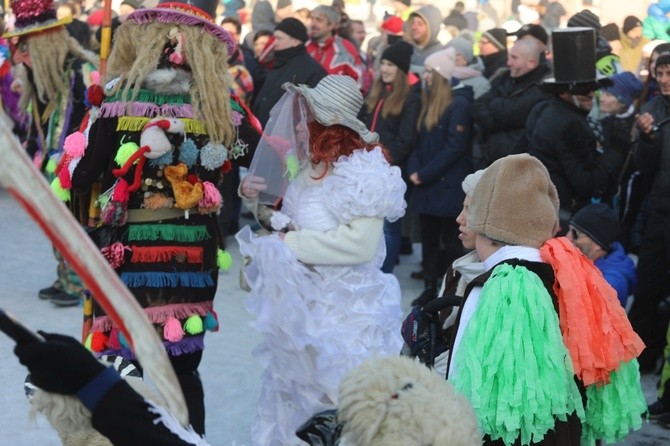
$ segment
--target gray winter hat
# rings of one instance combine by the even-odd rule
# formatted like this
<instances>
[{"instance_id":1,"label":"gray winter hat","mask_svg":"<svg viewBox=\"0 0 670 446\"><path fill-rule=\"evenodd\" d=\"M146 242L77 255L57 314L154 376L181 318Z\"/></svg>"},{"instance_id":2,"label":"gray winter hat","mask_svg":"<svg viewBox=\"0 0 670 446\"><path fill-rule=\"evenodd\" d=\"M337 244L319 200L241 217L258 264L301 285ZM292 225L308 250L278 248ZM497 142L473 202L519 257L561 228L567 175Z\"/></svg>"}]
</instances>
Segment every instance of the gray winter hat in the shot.
<instances>
[{"instance_id":1,"label":"gray winter hat","mask_svg":"<svg viewBox=\"0 0 670 446\"><path fill-rule=\"evenodd\" d=\"M288 91L300 94L305 98L311 111L318 122L325 126L342 125L356 131L364 142L370 144L378 142L379 138L378 134L369 130L363 122L357 119L358 114L362 107L364 100L357 82L349 76L343 75L329 75L323 78L313 89L304 84L296 85L289 82L283 84L283 88Z\"/></svg>"}]
</instances>

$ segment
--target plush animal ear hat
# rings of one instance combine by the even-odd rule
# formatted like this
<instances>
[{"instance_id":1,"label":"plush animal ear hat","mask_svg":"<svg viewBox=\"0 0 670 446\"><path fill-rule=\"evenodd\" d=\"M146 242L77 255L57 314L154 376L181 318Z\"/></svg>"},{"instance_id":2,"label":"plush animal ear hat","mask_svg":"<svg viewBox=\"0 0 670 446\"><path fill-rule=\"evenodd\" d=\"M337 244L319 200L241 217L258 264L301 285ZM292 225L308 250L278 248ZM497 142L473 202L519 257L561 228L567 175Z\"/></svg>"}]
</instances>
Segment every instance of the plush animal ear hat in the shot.
<instances>
[{"instance_id":1,"label":"plush animal ear hat","mask_svg":"<svg viewBox=\"0 0 670 446\"><path fill-rule=\"evenodd\" d=\"M71 15L61 20L57 19L56 11L53 0L14 0L10 2L11 9L15 16L14 29L3 34L4 38L14 37L44 31L53 28L66 25L72 21Z\"/></svg>"},{"instance_id":2,"label":"plush animal ear hat","mask_svg":"<svg viewBox=\"0 0 670 446\"><path fill-rule=\"evenodd\" d=\"M496 161L486 169L472 192L467 221L470 229L493 240L513 245L519 245L540 248L545 241L553 237L558 224L559 201L556 189L545 166L536 158L526 154L507 156Z\"/></svg>"},{"instance_id":3,"label":"plush animal ear hat","mask_svg":"<svg viewBox=\"0 0 670 446\"><path fill-rule=\"evenodd\" d=\"M215 23L214 18L216 15L216 8L218 4L218 0L198 0L176 1L165 1L161 0L155 8L149 8L139 9L129 15L127 20L140 24L144 24L151 23L155 21L168 24L181 24L195 26L201 26L203 30L212 35L226 45L229 54L233 54L236 48L236 43L230 34Z\"/></svg>"}]
</instances>

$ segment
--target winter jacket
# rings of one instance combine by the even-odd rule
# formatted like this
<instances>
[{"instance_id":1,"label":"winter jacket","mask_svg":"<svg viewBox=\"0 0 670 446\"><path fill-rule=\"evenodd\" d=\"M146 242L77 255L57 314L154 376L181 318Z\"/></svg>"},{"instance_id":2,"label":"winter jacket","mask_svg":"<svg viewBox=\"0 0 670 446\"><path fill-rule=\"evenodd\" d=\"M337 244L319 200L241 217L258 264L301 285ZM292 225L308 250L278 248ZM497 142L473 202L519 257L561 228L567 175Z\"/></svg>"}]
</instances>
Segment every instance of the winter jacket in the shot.
<instances>
[{"instance_id":1,"label":"winter jacket","mask_svg":"<svg viewBox=\"0 0 670 446\"><path fill-rule=\"evenodd\" d=\"M590 203L592 198L600 198L605 201L611 196L624 162L624 154L619 150L619 146L605 147L602 154L597 151L597 140L587 121L587 112L556 97L538 104L531 112L526 123L526 136L530 155L538 158L548 170L552 181L557 188L561 208L573 212Z\"/></svg>"},{"instance_id":2,"label":"winter jacket","mask_svg":"<svg viewBox=\"0 0 670 446\"><path fill-rule=\"evenodd\" d=\"M275 52L275 66L267 72L262 87L255 95L252 110L264 128L269 118L270 111L283 95L285 91L280 87L286 82L297 84L304 84L314 88L322 78L326 76L326 72L323 67L308 54L304 46L299 46Z\"/></svg>"},{"instance_id":3,"label":"winter jacket","mask_svg":"<svg viewBox=\"0 0 670 446\"><path fill-rule=\"evenodd\" d=\"M362 88L363 82L363 73L366 69L360 57L358 49L349 41L337 35L329 38L323 43L311 40L306 43L307 52L326 70L327 74L335 74L348 75L357 81Z\"/></svg>"},{"instance_id":4,"label":"winter jacket","mask_svg":"<svg viewBox=\"0 0 670 446\"><path fill-rule=\"evenodd\" d=\"M653 138L649 138L646 134L642 134L634 150L635 163L643 174L649 174L655 177L651 191L652 209L665 213L670 212L670 129L669 125L663 125L655 134ZM656 125L670 116L670 97L664 96L658 96L641 107L640 114L647 112L653 115Z\"/></svg>"},{"instance_id":5,"label":"winter jacket","mask_svg":"<svg viewBox=\"0 0 670 446\"><path fill-rule=\"evenodd\" d=\"M508 54L506 50L501 50L499 52L485 56L480 56L484 64L485 68L483 74L488 80L492 82L494 78L500 75L500 72L507 69L507 64Z\"/></svg>"},{"instance_id":6,"label":"winter jacket","mask_svg":"<svg viewBox=\"0 0 670 446\"><path fill-rule=\"evenodd\" d=\"M389 116L385 118L382 116L381 109L376 113L377 107L370 113L364 106L361 118L369 129L378 133L381 142L388 149L391 156L393 165L399 166L405 177L406 173L407 160L416 144L417 136L417 121L420 110L420 98L418 92L412 89L405 99L400 115L396 116Z\"/></svg>"},{"instance_id":7,"label":"winter jacket","mask_svg":"<svg viewBox=\"0 0 670 446\"><path fill-rule=\"evenodd\" d=\"M616 241L612 246L612 250L607 255L596 260L594 264L602 273L606 281L617 291L617 295L622 305L625 307L628 297L634 293L637 283L637 277L635 265L631 258L627 256L622 245Z\"/></svg>"},{"instance_id":8,"label":"winter jacket","mask_svg":"<svg viewBox=\"0 0 670 446\"><path fill-rule=\"evenodd\" d=\"M549 96L540 90L540 84L550 71L548 65L541 64L536 68L522 76L513 79L507 71L493 81L491 86L491 90L475 101L472 108L473 120L481 131L484 164L488 166L496 160L513 153L513 148L518 138L522 135L528 116L535 105Z\"/></svg>"},{"instance_id":9,"label":"winter jacket","mask_svg":"<svg viewBox=\"0 0 670 446\"><path fill-rule=\"evenodd\" d=\"M420 8L412 13L410 17L415 15L420 17L424 20L428 27L429 36L427 41L423 46L418 46L416 42L412 42L414 49L410 62L410 71L418 74L423 73L425 59L431 54L444 48L444 45L438 41L437 37L441 26L442 17L438 8L432 5L428 5Z\"/></svg>"},{"instance_id":10,"label":"winter jacket","mask_svg":"<svg viewBox=\"0 0 670 446\"><path fill-rule=\"evenodd\" d=\"M471 87L461 85L454 87L452 102L440 118L437 126L428 131L422 123L419 132L418 147L411 153L408 163L408 174L418 173L421 184L412 188L412 199L413 211L419 214L426 214L441 217L454 218L460 213L465 196L461 186L463 179L472 171L471 154L471 140L472 128L471 107L473 99L473 93Z\"/></svg>"},{"instance_id":11,"label":"winter jacket","mask_svg":"<svg viewBox=\"0 0 670 446\"><path fill-rule=\"evenodd\" d=\"M649 39L643 36L636 42L630 41L632 40L621 31L620 38L621 48L619 52L620 61L623 71L629 71L637 75L639 74L643 59L642 52L643 47L649 42Z\"/></svg>"}]
</instances>

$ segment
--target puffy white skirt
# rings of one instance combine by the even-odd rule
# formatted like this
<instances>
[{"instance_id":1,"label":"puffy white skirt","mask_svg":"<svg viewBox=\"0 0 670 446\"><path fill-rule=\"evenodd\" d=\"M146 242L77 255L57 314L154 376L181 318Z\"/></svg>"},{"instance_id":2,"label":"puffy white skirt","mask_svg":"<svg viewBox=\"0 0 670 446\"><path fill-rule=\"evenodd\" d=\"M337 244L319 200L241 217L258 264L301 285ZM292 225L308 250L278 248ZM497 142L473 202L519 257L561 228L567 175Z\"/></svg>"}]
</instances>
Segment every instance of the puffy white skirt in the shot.
<instances>
[{"instance_id":1,"label":"puffy white skirt","mask_svg":"<svg viewBox=\"0 0 670 446\"><path fill-rule=\"evenodd\" d=\"M366 359L375 356L398 355L403 343L400 333L402 314L400 303L401 293L396 276L382 273L373 263L356 266L311 266L301 263L277 235L257 236L246 226L237 235L241 253L252 258L244 271L251 291L245 302L247 310L256 317L251 325L264 335L264 339L254 351L254 355L263 365L262 387L257 414L252 430L252 444L257 446L292 445L304 444L295 435L295 430L315 413L336 406L339 384L345 374Z\"/></svg>"}]
</instances>

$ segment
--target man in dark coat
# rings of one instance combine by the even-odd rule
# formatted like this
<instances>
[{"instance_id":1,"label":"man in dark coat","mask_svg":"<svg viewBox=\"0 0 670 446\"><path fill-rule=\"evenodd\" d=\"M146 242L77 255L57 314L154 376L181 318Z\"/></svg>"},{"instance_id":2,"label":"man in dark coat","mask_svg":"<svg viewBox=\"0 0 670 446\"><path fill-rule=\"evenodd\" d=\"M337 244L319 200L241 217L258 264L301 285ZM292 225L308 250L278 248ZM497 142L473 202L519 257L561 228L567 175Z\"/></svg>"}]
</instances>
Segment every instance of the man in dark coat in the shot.
<instances>
[{"instance_id":1,"label":"man in dark coat","mask_svg":"<svg viewBox=\"0 0 670 446\"><path fill-rule=\"evenodd\" d=\"M267 73L262 87L256 95L253 103L252 110L264 127L267 122L271 110L285 92L280 86L286 82L291 82L295 84L303 84L313 87L327 74L324 68L306 52L305 43L308 39L307 29L303 23L294 18L287 18L278 24L274 32L274 65Z\"/></svg>"},{"instance_id":2,"label":"man in dark coat","mask_svg":"<svg viewBox=\"0 0 670 446\"><path fill-rule=\"evenodd\" d=\"M587 115L593 106L594 92L604 86L611 85L611 81L596 80L595 63L595 38L593 29L569 28L552 32L556 78L544 83L543 89L553 94L553 98L537 105L530 114L525 127L529 153L542 161L558 191L562 214L561 228L565 231L571 214L595 200L606 201L612 197L625 159L625 145L615 144L599 148L597 139L587 120Z\"/></svg>"},{"instance_id":3,"label":"man in dark coat","mask_svg":"<svg viewBox=\"0 0 670 446\"><path fill-rule=\"evenodd\" d=\"M532 108L539 102L549 97L539 89L543 79L548 75L550 70L546 64L539 62L543 49L537 41L529 39L521 39L516 42L509 52L508 61L508 70L496 78L492 83L491 90L480 97L473 104L473 118L481 133L483 158L483 168L498 159L511 154L516 141L524 131L525 124Z\"/></svg>"}]
</instances>

